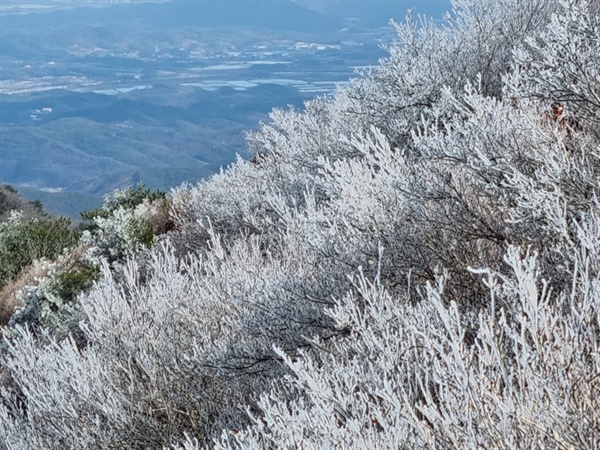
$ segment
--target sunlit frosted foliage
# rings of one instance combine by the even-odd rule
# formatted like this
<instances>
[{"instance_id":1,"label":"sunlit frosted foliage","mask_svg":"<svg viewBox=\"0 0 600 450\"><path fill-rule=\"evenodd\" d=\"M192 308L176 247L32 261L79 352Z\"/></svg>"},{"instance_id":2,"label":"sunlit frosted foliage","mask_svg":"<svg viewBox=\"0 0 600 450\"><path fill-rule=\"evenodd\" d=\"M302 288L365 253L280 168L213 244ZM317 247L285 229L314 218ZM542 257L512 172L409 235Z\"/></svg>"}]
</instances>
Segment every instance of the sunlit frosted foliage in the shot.
<instances>
[{"instance_id":1,"label":"sunlit frosted foliage","mask_svg":"<svg viewBox=\"0 0 600 450\"><path fill-rule=\"evenodd\" d=\"M240 160L207 181L174 189L169 200L174 228L144 253L130 247L121 254L131 256L120 266L103 262L102 277L90 292L79 297L83 341L56 340L21 328L8 342L3 355L0 445L9 448L339 448L597 448L599 444L598 359L600 243L597 76L597 20L584 2L456 0L454 13L444 25L430 23L397 25L399 39L378 69L338 91L334 97L311 101L304 111L273 111L270 121L248 136L248 145L257 154L252 162ZM570 82L559 61L578 60L582 76ZM127 236L128 217L109 217L116 228L112 236ZM573 38L553 38L556 28ZM130 216L152 209L148 204Z\"/></svg>"},{"instance_id":2,"label":"sunlit frosted foliage","mask_svg":"<svg viewBox=\"0 0 600 450\"><path fill-rule=\"evenodd\" d=\"M394 298L386 290L359 277L355 294L341 299L332 313L339 326L351 329L349 336L329 343L316 342L313 351L304 353L301 359L285 358L293 374L260 399L261 413L253 415L254 425L247 430L224 433L219 448L496 448L500 442L506 448L596 448L600 444L597 393L599 363L597 348L600 305L597 279L585 269L576 271L572 294L554 296L547 283L539 278L537 257L510 246L504 259L510 273L501 274L486 270L470 270L480 276L488 291L489 306L480 311L473 325L463 319L456 303L446 296L443 277L426 287L423 299L416 304L404 298ZM185 448L197 448L192 441Z\"/></svg>"},{"instance_id":3,"label":"sunlit frosted foliage","mask_svg":"<svg viewBox=\"0 0 600 450\"><path fill-rule=\"evenodd\" d=\"M582 125L577 122L583 120L592 121L597 133L600 122L600 69L596 61L600 50L600 18L598 7L600 3L596 1L563 2L560 14L554 14L548 27L538 36L529 38L515 50L514 72L510 78L510 87L514 95L540 98L550 102L560 102L566 108L563 112L566 124L575 129Z\"/></svg>"}]
</instances>

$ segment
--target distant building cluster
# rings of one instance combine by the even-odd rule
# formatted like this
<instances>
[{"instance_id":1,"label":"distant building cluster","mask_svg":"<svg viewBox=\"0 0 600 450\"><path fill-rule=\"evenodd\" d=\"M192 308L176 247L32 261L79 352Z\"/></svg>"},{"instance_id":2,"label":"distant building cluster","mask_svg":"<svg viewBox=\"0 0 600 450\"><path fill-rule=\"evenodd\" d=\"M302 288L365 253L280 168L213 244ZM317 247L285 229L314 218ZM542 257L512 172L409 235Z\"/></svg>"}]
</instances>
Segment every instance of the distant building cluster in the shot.
<instances>
[{"instance_id":1,"label":"distant building cluster","mask_svg":"<svg viewBox=\"0 0 600 450\"><path fill-rule=\"evenodd\" d=\"M51 114L53 112L53 108L49 107L43 107L39 109L35 109L31 112L30 117L30 118L34 121L42 120L40 116Z\"/></svg>"}]
</instances>

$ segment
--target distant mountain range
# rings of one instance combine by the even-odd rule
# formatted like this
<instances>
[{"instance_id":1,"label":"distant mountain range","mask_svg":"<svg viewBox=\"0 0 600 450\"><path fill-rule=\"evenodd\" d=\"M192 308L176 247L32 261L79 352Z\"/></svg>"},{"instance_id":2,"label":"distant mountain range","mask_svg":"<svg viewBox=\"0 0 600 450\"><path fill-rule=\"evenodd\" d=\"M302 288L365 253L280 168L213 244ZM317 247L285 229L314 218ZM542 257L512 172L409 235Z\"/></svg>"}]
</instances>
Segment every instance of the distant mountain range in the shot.
<instances>
[{"instance_id":1,"label":"distant mountain range","mask_svg":"<svg viewBox=\"0 0 600 450\"><path fill-rule=\"evenodd\" d=\"M348 81L356 67L374 66L385 53L380 44L394 38L389 18L402 20L412 1L218 0L129 1L40 0L35 2L3 0L0 6L0 164L0 183L11 183L31 199L42 199L50 210L76 216L78 205L88 208L106 192L142 181L151 187L166 190L175 185L205 177L234 160L236 153L248 157L244 148L244 130L256 128L273 107L302 107L302 102L318 95L329 95L337 83ZM438 17L449 7L449 0L418 3L416 11Z\"/></svg>"},{"instance_id":2,"label":"distant mountain range","mask_svg":"<svg viewBox=\"0 0 600 450\"><path fill-rule=\"evenodd\" d=\"M306 7L322 14L342 20L358 22L364 25L377 26L381 26L387 24L391 18L397 21L403 20L406 14L409 9L414 9L415 13L425 15L436 18L441 18L442 14L450 9L450 0L373 0L369 1L351 0L291 0L296 3Z\"/></svg>"},{"instance_id":3,"label":"distant mountain range","mask_svg":"<svg viewBox=\"0 0 600 450\"><path fill-rule=\"evenodd\" d=\"M5 16L3 20L9 26L21 24L31 26L46 26L50 24L70 24L74 23L92 25L123 23L128 24L136 23L154 27L209 26L245 27L300 31L315 31L327 29L335 25L334 21L328 16L288 0L271 1L251 0L238 1L234 0L202 1L174 0L162 3L121 3L103 8L95 8L92 13L89 8L65 9L56 9L44 14L15 14Z\"/></svg>"},{"instance_id":4,"label":"distant mountain range","mask_svg":"<svg viewBox=\"0 0 600 450\"><path fill-rule=\"evenodd\" d=\"M138 0L68 1L53 0L39 1L34 3L15 0L4 0L1 11L5 13L5 20L15 23L44 24L48 19L42 16L24 18L24 14L6 14L10 12L51 12L54 23L76 23L94 24L110 22L115 23L137 21L159 26L245 26L270 29L300 31L318 31L329 30L333 27L359 23L363 26L385 26L391 19L402 20L408 9L414 8L417 13L438 17L451 6L449 0L428 0L415 2L415 0L382 1L326 0L181 0L159 1ZM96 8L92 14L89 10L90 6Z\"/></svg>"}]
</instances>

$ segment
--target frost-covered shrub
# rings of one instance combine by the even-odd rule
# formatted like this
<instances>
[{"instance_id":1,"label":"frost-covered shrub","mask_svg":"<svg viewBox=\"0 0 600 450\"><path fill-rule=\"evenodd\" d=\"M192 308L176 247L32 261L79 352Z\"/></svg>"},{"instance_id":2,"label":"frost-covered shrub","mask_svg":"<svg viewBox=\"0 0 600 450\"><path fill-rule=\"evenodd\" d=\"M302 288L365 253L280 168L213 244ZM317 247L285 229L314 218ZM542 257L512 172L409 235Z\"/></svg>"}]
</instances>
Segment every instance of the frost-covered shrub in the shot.
<instances>
[{"instance_id":1,"label":"frost-covered shrub","mask_svg":"<svg viewBox=\"0 0 600 450\"><path fill-rule=\"evenodd\" d=\"M35 277L44 274L47 268L42 268L48 260L52 260L68 249L76 246L81 233L74 230L69 219L63 218L53 218L43 214L41 209L37 209L37 217L32 217L31 209L24 208L24 213L13 211L6 221L0 223L0 325L7 325L14 311L22 305L22 292L31 284L37 284ZM0 198L0 203L5 202L7 206L13 205L24 205L23 201L12 188L5 186L1 192L7 198Z\"/></svg>"},{"instance_id":2,"label":"frost-covered shrub","mask_svg":"<svg viewBox=\"0 0 600 450\"><path fill-rule=\"evenodd\" d=\"M145 201L154 201L166 198L165 192L159 191L153 191L149 189L145 189L143 184L139 184L135 187L120 190L118 189L106 196L102 207L91 211L86 211L81 213L82 219L90 221L98 217L107 218L115 211L122 208L130 210L134 209L139 205ZM93 223L87 227L88 228L93 228Z\"/></svg>"},{"instance_id":3,"label":"frost-covered shrub","mask_svg":"<svg viewBox=\"0 0 600 450\"><path fill-rule=\"evenodd\" d=\"M559 13L553 15L549 26L537 36L529 38L515 50L514 69L510 82L508 91L517 97L523 96L537 98L550 102L561 102L565 108L564 117L580 124L571 123L570 127L586 125L593 127L596 133L600 133L599 127L600 121L600 69L597 63L598 54L600 54L600 16L598 12L598 2L578 1L563 1Z\"/></svg>"},{"instance_id":4,"label":"frost-covered shrub","mask_svg":"<svg viewBox=\"0 0 600 450\"><path fill-rule=\"evenodd\" d=\"M378 239L398 250L388 273L399 273L398 279L405 281L403 271L413 267L429 279L439 260L452 267L457 264L442 255L432 255L430 241L436 242L445 236L457 242L466 234L475 247L481 244L483 236L501 245L502 234L478 212L470 209L476 202L492 216L493 201L486 203L476 198L466 204L460 185L468 185L470 180L461 181L459 176L447 187L444 180L453 169L455 155L449 155L443 168L435 167L437 155L423 154L424 146L410 136L420 126L439 128L439 136L444 134L444 123L459 120L468 106L457 108L443 94L443 86L451 86L450 92L460 92L466 83L473 83L480 94L500 97L503 72L509 70L513 47L527 35L539 33L557 6L555 2L518 2L509 0L498 2L457 1L445 26L408 20L405 25L397 25L399 41L390 47L390 57L365 77L338 91L332 100L320 99L308 103L304 111L273 111L270 121L248 137L250 149L262 156L253 164L238 162L230 169L195 187L178 189L174 194L175 215L180 229L179 247L197 250L206 240L206 231L210 225L224 235L252 233L275 239L287 210L302 213L311 199L325 219L320 222L333 236L326 248L317 251L335 257L346 250L330 251L337 246L357 247L347 262L352 269L376 260ZM442 227L432 223L442 215L429 215L425 202L447 208ZM384 146L389 170L380 174L379 143ZM482 136L487 152L505 151L494 147L493 136ZM438 233L424 241L419 237L422 226ZM340 207L358 209L349 217L338 213ZM275 210L265 199L277 198L279 210ZM361 197L369 209L362 211L355 201ZM417 192L415 185L425 184L427 192ZM350 218L358 218L372 223L351 223ZM341 189L346 189L345 194L359 197L337 197ZM455 233L456 225L465 227L464 233ZM448 246L448 253L454 253L457 243ZM474 129L479 116L470 118ZM509 105L502 105L503 112L510 111ZM481 179L473 193L485 182ZM461 267L469 262L462 257ZM372 194L379 196L374 204Z\"/></svg>"},{"instance_id":5,"label":"frost-covered shrub","mask_svg":"<svg viewBox=\"0 0 600 450\"><path fill-rule=\"evenodd\" d=\"M510 69L513 47L521 43L525 37L537 35L546 25L557 4L556 0L536 1L504 0L494 1L454 0L452 13L447 14L442 25L409 16L405 23L394 23L399 39L388 48L390 55L382 61L379 67L368 73L366 77L356 79L339 98L348 121L355 130L368 129L368 125L374 125L384 132L393 146L407 146L413 126L437 104L444 86L460 91L466 83L472 83L479 77L480 91L485 95L499 97L502 92L502 76Z\"/></svg>"},{"instance_id":6,"label":"frost-covered shrub","mask_svg":"<svg viewBox=\"0 0 600 450\"><path fill-rule=\"evenodd\" d=\"M488 291L489 303L473 321L465 320L454 301L446 296L443 277L434 285L428 285L421 302L393 297L377 283L371 284L361 276L357 279L356 293L341 300L332 312L338 327L350 330L348 337L327 342L315 341L314 347L299 359L280 354L294 373L261 398L258 409L251 413L255 424L245 430L225 430L219 448L441 448L496 448L500 442L507 448L596 448L599 444L598 397L595 393L600 382L597 377L600 361L596 352L599 310L598 279L582 267L574 273L573 293L556 296L539 276L536 256L510 247L504 258L510 273L499 274L487 269L470 271L480 275ZM185 449L201 448L190 439Z\"/></svg>"},{"instance_id":7,"label":"frost-covered shrub","mask_svg":"<svg viewBox=\"0 0 600 450\"><path fill-rule=\"evenodd\" d=\"M192 196L185 188L177 191L173 202L178 203L180 195L185 206L190 199L192 207L176 208L182 231L191 228L185 224L202 220L207 228L207 217L218 231L228 234L235 230L253 233L265 233L268 225L256 217L276 218L261 199L265 193L273 192L286 198L290 205L302 206L307 191L319 201L328 199L319 172L322 167L321 155L333 162L342 159L362 159L361 153L346 143L356 136L368 135L373 126L382 131L392 148L409 145L411 132L424 114L428 116L438 101L444 86L462 89L465 83L473 81L481 71L477 65L487 63L486 78L480 77L483 92L500 95L501 75L509 68L512 46L528 32L535 32L543 24L554 7L554 2L482 2L456 2L456 17L448 22L445 28L429 23L419 24L411 19L404 25L397 25L400 40L389 49L392 55L363 79L358 79L346 89L340 89L332 100L318 99L307 103L304 110L272 111L269 122L262 125L259 131L248 134L249 149L261 156L254 165L238 162L231 169L192 189ZM203 237L194 234L184 243L191 247ZM488 49L484 40L495 41ZM515 9L521 11L518 16L512 13Z\"/></svg>"},{"instance_id":8,"label":"frost-covered shrub","mask_svg":"<svg viewBox=\"0 0 600 450\"><path fill-rule=\"evenodd\" d=\"M158 191L154 192L146 189L141 186L124 190L117 190L106 196L103 207L94 211L82 213L82 217L89 221L85 226L82 238L82 242L89 247L88 257L97 264L104 258L111 262L120 261L125 258L134 256L143 249L151 246L156 235L166 232L166 228L169 221L169 205L164 193Z\"/></svg>"},{"instance_id":9,"label":"frost-covered shrub","mask_svg":"<svg viewBox=\"0 0 600 450\"><path fill-rule=\"evenodd\" d=\"M42 331L57 339L61 339L72 333L80 335L78 322L82 319L77 298L81 293L90 289L95 281L99 279L99 268L85 262L83 255L84 249L76 248L64 253L54 260L37 260L36 264L39 275L36 279L29 281L18 291L19 305L9 321L10 329L4 334L13 335L16 328L26 327L33 332L37 333Z\"/></svg>"},{"instance_id":10,"label":"frost-covered shrub","mask_svg":"<svg viewBox=\"0 0 600 450\"><path fill-rule=\"evenodd\" d=\"M86 323L82 326L86 347L78 354L71 339L49 346L21 328L11 341L4 363L13 373L20 391L27 392L44 401L29 402L26 414L10 409L18 417L5 428L17 427L15 433L3 435L6 445L36 445L46 449L59 445L92 444L105 448L124 446L155 447L172 442L185 430L206 439L224 427L240 423L243 405L268 386L268 381L282 372L271 346L273 342L290 351L306 343L305 338L323 330L329 320L324 316L322 307L310 297L307 286L321 268L313 266L298 252L293 260L281 261L263 258L256 238L225 249L214 235L211 252L203 259L191 257L186 261L179 260L168 248L156 249L141 280L139 263L131 261L116 274L106 264L103 269L103 280L79 300ZM53 362L51 352L63 355ZM86 375L94 367L95 375ZM30 368L21 372L25 364Z\"/></svg>"},{"instance_id":11,"label":"frost-covered shrub","mask_svg":"<svg viewBox=\"0 0 600 450\"><path fill-rule=\"evenodd\" d=\"M273 111L272 121L248 137L250 147L261 155L253 163L240 160L207 181L174 189L169 204L176 228L146 250L139 224L150 227L168 203L113 201L88 237L102 260L102 277L79 298L80 342L16 327L3 355L6 388L0 395L0 445L10 448L155 448L182 445L187 449L212 447L277 448L593 448L597 447L598 298L600 245L598 137L585 118L577 128L566 129L528 87L501 72L510 69L511 49L528 35L542 39L552 12L568 17L570 4L534 0L514 1L455 1L455 15L444 27L431 23L418 30L410 23L399 28L401 41L390 48L391 57L369 76L337 92L334 98L311 101L304 111Z\"/></svg>"}]
</instances>

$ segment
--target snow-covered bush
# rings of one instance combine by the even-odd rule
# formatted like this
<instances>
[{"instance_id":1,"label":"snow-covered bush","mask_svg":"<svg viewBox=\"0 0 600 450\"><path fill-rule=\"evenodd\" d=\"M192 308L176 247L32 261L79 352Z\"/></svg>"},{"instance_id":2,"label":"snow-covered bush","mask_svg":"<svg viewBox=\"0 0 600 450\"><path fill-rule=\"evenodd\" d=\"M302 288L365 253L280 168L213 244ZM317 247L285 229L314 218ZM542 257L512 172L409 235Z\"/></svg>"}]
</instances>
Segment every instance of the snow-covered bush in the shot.
<instances>
[{"instance_id":1,"label":"snow-covered bush","mask_svg":"<svg viewBox=\"0 0 600 450\"><path fill-rule=\"evenodd\" d=\"M488 291L488 306L480 311L474 321L465 320L456 303L444 293L444 277L427 286L420 301L393 297L378 283L371 284L362 276L357 277L355 294L344 297L332 311L338 327L350 330L347 337L327 342L314 341L314 349L302 352L302 358L292 358L279 351L293 374L261 398L258 411L250 412L254 425L245 430L226 430L217 448L442 448L497 448L499 444L506 448L598 448L600 424L597 415L600 360L596 351L600 308L597 277L581 266L574 272L573 292L556 296L539 274L537 256L510 246L504 258L510 273L471 269L472 273L480 275ZM183 448L199 448L192 439Z\"/></svg>"},{"instance_id":2,"label":"snow-covered bush","mask_svg":"<svg viewBox=\"0 0 600 450\"><path fill-rule=\"evenodd\" d=\"M26 281L16 294L18 298L18 305L10 318L9 323L10 328L5 330L5 335L12 336L17 328L27 327L31 332L48 334L56 339L62 339L71 334L81 337L78 323L82 318L77 298L82 292L90 289L99 276L99 267L88 264L83 256L85 248L75 247L65 251L57 258L53 260L42 259L35 262L35 271L39 276L32 280L29 275Z\"/></svg>"},{"instance_id":3,"label":"snow-covered bush","mask_svg":"<svg viewBox=\"0 0 600 450\"><path fill-rule=\"evenodd\" d=\"M499 97L502 90L502 76L509 70L512 60L512 49L528 36L535 36L545 28L551 14L557 8L557 0L536 1L502 0L494 1L454 0L452 13L447 14L445 22L441 25L409 16L404 23L394 23L399 40L389 47L390 56L381 61L380 66L365 77L356 79L343 95L338 96L344 105L346 120L354 130L364 130L366 125L374 125L384 132L393 146L406 146L415 123L423 116L429 116L431 109L437 104L444 86L459 91L468 83L472 83L479 78L480 90L484 95Z\"/></svg>"},{"instance_id":4,"label":"snow-covered bush","mask_svg":"<svg viewBox=\"0 0 600 450\"><path fill-rule=\"evenodd\" d=\"M88 258L98 264L103 258L112 263L135 255L143 249L151 246L156 235L166 232L166 228L169 221L169 205L164 193L159 191L153 192L140 186L123 190L117 190L106 196L102 208L82 214L83 218L91 222L87 225L82 237L82 242L89 247Z\"/></svg>"},{"instance_id":5,"label":"snow-covered bush","mask_svg":"<svg viewBox=\"0 0 600 450\"><path fill-rule=\"evenodd\" d=\"M556 45L545 27L563 26L583 48L594 49L597 34L577 31L594 21L584 3L529 0L459 0L446 24L398 25L399 38L378 70L338 91L333 98L310 101L304 111L273 111L272 120L248 136L249 147L259 155L253 162L240 161L208 180L174 189L169 200L117 193L95 220L96 228L86 237L102 263L102 275L90 291L79 296L80 337L61 340L20 327L7 340L2 362L5 382L0 407L0 444L7 448L298 448L596 448L600 427L597 417L600 242L598 138L593 96L573 128L547 112L554 95L543 90L562 77L560 67L535 73ZM158 242L152 238L171 216L175 229ZM600 61L587 58L591 80Z\"/></svg>"},{"instance_id":6,"label":"snow-covered bush","mask_svg":"<svg viewBox=\"0 0 600 450\"><path fill-rule=\"evenodd\" d=\"M596 61L600 52L600 16L598 12L598 2L578 1L563 1L560 14L554 14L549 24L543 32L536 36L531 36L514 51L513 70L508 89L517 98L523 96L536 98L551 102L560 102L565 109L562 114L572 122L564 124L576 128L583 126L582 122L593 126L595 132L600 134L600 68Z\"/></svg>"},{"instance_id":7,"label":"snow-covered bush","mask_svg":"<svg viewBox=\"0 0 600 450\"><path fill-rule=\"evenodd\" d=\"M21 336L12 340L4 364L12 370L20 392L28 392L31 398L26 411L11 409L11 414L18 416L20 430L30 429L30 433L17 432L3 437L14 446L50 448L60 443L69 447L93 443L103 448L120 447L128 443L157 447L186 430L198 436L210 436L217 429L239 422L240 408L253 394L265 390L270 379L282 371L271 349L272 342L290 350L306 343L303 337L321 332L327 321L320 306L298 297L304 283L315 277L318 269L296 253L296 259L282 262L263 258L257 241L240 242L226 252L215 235L212 253L204 259L190 257L187 262L179 259L166 247L156 250L148 267L142 268L131 260L117 275L105 264L103 271L103 281L80 301L87 321L82 327L87 345L80 353L75 352L75 343L69 340L49 346L38 343L32 334L19 328ZM63 355L53 362L52 352ZM85 374L94 366L94 376ZM143 269L146 278L142 280L139 275ZM73 384L73 375L78 377L77 385ZM41 400L34 404L32 394Z\"/></svg>"}]
</instances>

